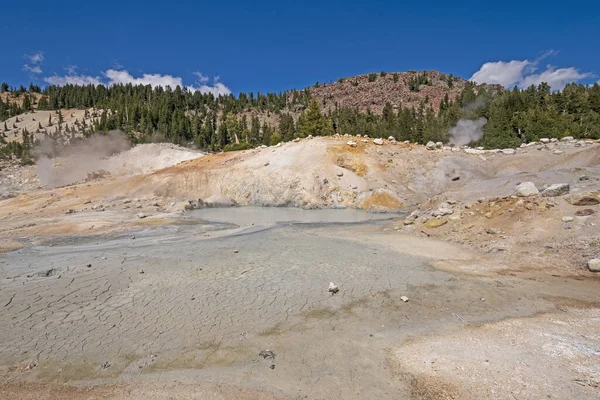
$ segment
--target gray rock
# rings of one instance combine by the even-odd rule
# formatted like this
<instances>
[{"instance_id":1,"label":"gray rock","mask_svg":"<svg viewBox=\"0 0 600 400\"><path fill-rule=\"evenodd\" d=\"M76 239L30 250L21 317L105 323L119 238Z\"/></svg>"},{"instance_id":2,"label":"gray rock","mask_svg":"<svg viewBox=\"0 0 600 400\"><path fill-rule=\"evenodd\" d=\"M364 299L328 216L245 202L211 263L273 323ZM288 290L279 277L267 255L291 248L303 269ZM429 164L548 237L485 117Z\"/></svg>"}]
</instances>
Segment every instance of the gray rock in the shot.
<instances>
[{"instance_id":1,"label":"gray rock","mask_svg":"<svg viewBox=\"0 0 600 400\"><path fill-rule=\"evenodd\" d=\"M539 195L539 191L535 185L531 182L523 182L517 186L515 192L516 195L520 197L526 197L535 195Z\"/></svg>"},{"instance_id":2,"label":"gray rock","mask_svg":"<svg viewBox=\"0 0 600 400\"><path fill-rule=\"evenodd\" d=\"M383 139L379 138L377 138L373 140L373 143L377 145L383 145Z\"/></svg>"},{"instance_id":3,"label":"gray rock","mask_svg":"<svg viewBox=\"0 0 600 400\"><path fill-rule=\"evenodd\" d=\"M516 154L516 150L514 149L509 148L505 149L502 149L502 153L506 155L512 155Z\"/></svg>"},{"instance_id":4,"label":"gray rock","mask_svg":"<svg viewBox=\"0 0 600 400\"><path fill-rule=\"evenodd\" d=\"M568 142L574 139L572 136L568 136L564 137L561 139L559 139L563 142Z\"/></svg>"},{"instance_id":5,"label":"gray rock","mask_svg":"<svg viewBox=\"0 0 600 400\"><path fill-rule=\"evenodd\" d=\"M588 270L592 272L600 272L600 259L592 259L587 262L587 264Z\"/></svg>"},{"instance_id":6,"label":"gray rock","mask_svg":"<svg viewBox=\"0 0 600 400\"><path fill-rule=\"evenodd\" d=\"M543 197L555 197L564 195L569 193L570 188L569 184L565 183L560 183L558 184L554 184L545 189L541 193Z\"/></svg>"},{"instance_id":7,"label":"gray rock","mask_svg":"<svg viewBox=\"0 0 600 400\"><path fill-rule=\"evenodd\" d=\"M451 205L446 202L444 202L439 205L437 210L435 210L432 214L432 216L437 217L453 214L453 210Z\"/></svg>"},{"instance_id":8,"label":"gray rock","mask_svg":"<svg viewBox=\"0 0 600 400\"><path fill-rule=\"evenodd\" d=\"M147 215L143 213L138 213L137 216L139 219L143 219L147 217Z\"/></svg>"},{"instance_id":9,"label":"gray rock","mask_svg":"<svg viewBox=\"0 0 600 400\"><path fill-rule=\"evenodd\" d=\"M427 146L425 146L427 150L433 150L437 147L436 146L435 142L431 141L430 141L425 145Z\"/></svg>"},{"instance_id":10,"label":"gray rock","mask_svg":"<svg viewBox=\"0 0 600 400\"><path fill-rule=\"evenodd\" d=\"M574 219L573 217L569 216L563 216L561 220L566 223L572 222Z\"/></svg>"}]
</instances>

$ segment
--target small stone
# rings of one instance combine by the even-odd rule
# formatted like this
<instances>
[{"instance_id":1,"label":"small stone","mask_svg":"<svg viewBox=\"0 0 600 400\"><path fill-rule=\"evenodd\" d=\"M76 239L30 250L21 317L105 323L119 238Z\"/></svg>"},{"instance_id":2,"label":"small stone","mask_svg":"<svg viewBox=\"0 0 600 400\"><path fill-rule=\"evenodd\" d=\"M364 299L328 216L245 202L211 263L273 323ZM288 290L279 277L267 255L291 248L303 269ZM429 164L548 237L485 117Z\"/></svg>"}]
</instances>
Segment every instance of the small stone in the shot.
<instances>
[{"instance_id":1,"label":"small stone","mask_svg":"<svg viewBox=\"0 0 600 400\"><path fill-rule=\"evenodd\" d=\"M272 370L276 369L275 368L275 364L271 364L269 368Z\"/></svg>"},{"instance_id":2,"label":"small stone","mask_svg":"<svg viewBox=\"0 0 600 400\"><path fill-rule=\"evenodd\" d=\"M573 217L569 216L565 216L561 218L562 222L568 223L573 221L574 219Z\"/></svg>"},{"instance_id":3,"label":"small stone","mask_svg":"<svg viewBox=\"0 0 600 400\"><path fill-rule=\"evenodd\" d=\"M584 209L582 210L577 210L575 213L576 216L589 216L595 213L593 209Z\"/></svg>"},{"instance_id":4,"label":"small stone","mask_svg":"<svg viewBox=\"0 0 600 400\"><path fill-rule=\"evenodd\" d=\"M425 145L427 146L425 146L427 150L433 150L437 147L436 146L435 142L431 141L430 141Z\"/></svg>"},{"instance_id":5,"label":"small stone","mask_svg":"<svg viewBox=\"0 0 600 400\"><path fill-rule=\"evenodd\" d=\"M409 298L405 296L401 296L400 299L404 302L408 302L409 300Z\"/></svg>"},{"instance_id":6,"label":"small stone","mask_svg":"<svg viewBox=\"0 0 600 400\"><path fill-rule=\"evenodd\" d=\"M534 207L535 206L531 203L527 203L526 205L525 203L525 208L528 210L532 210Z\"/></svg>"},{"instance_id":7,"label":"small stone","mask_svg":"<svg viewBox=\"0 0 600 400\"><path fill-rule=\"evenodd\" d=\"M589 177L586 175L581 175L579 178L580 181L585 181L589 180Z\"/></svg>"},{"instance_id":8,"label":"small stone","mask_svg":"<svg viewBox=\"0 0 600 400\"><path fill-rule=\"evenodd\" d=\"M570 189L570 185L566 183L560 183L558 184L554 184L543 190L541 194L544 197L555 197L564 195L568 193Z\"/></svg>"},{"instance_id":9,"label":"small stone","mask_svg":"<svg viewBox=\"0 0 600 400\"><path fill-rule=\"evenodd\" d=\"M492 212L487 212L489 213L485 213L484 216L484 217L489 219L492 218L493 215Z\"/></svg>"},{"instance_id":10,"label":"small stone","mask_svg":"<svg viewBox=\"0 0 600 400\"><path fill-rule=\"evenodd\" d=\"M112 365L107 361L106 361L102 363L101 366L102 369L106 369L110 367Z\"/></svg>"},{"instance_id":11,"label":"small stone","mask_svg":"<svg viewBox=\"0 0 600 400\"><path fill-rule=\"evenodd\" d=\"M502 153L506 155L512 155L516 154L516 150L514 149L509 148L505 149L502 149Z\"/></svg>"},{"instance_id":12,"label":"small stone","mask_svg":"<svg viewBox=\"0 0 600 400\"><path fill-rule=\"evenodd\" d=\"M138 269L138 273L140 274L144 274L145 273L143 269Z\"/></svg>"},{"instance_id":13,"label":"small stone","mask_svg":"<svg viewBox=\"0 0 600 400\"><path fill-rule=\"evenodd\" d=\"M573 136L567 136L560 139L563 142L567 142L573 140L574 140Z\"/></svg>"},{"instance_id":14,"label":"small stone","mask_svg":"<svg viewBox=\"0 0 600 400\"><path fill-rule=\"evenodd\" d=\"M600 259L592 259L587 262L587 264L588 270L591 272L600 272Z\"/></svg>"},{"instance_id":15,"label":"small stone","mask_svg":"<svg viewBox=\"0 0 600 400\"><path fill-rule=\"evenodd\" d=\"M270 162L267 161L264 165L265 167L270 165Z\"/></svg>"},{"instance_id":16,"label":"small stone","mask_svg":"<svg viewBox=\"0 0 600 400\"><path fill-rule=\"evenodd\" d=\"M347 146L348 145L352 147L356 147L357 146L357 142L351 140L347 142Z\"/></svg>"},{"instance_id":17,"label":"small stone","mask_svg":"<svg viewBox=\"0 0 600 400\"><path fill-rule=\"evenodd\" d=\"M339 171L338 173L337 171L337 176L340 177L341 177L345 174L341 171Z\"/></svg>"},{"instance_id":18,"label":"small stone","mask_svg":"<svg viewBox=\"0 0 600 400\"><path fill-rule=\"evenodd\" d=\"M432 229L437 228L446 224L447 224L448 220L445 218L440 218L438 219L431 219L424 223L424 227L427 228Z\"/></svg>"},{"instance_id":19,"label":"small stone","mask_svg":"<svg viewBox=\"0 0 600 400\"><path fill-rule=\"evenodd\" d=\"M147 217L147 215L143 213L138 213L137 216L139 219L143 219Z\"/></svg>"},{"instance_id":20,"label":"small stone","mask_svg":"<svg viewBox=\"0 0 600 400\"><path fill-rule=\"evenodd\" d=\"M232 252L236 254L239 253L239 249L238 251L237 249Z\"/></svg>"},{"instance_id":21,"label":"small stone","mask_svg":"<svg viewBox=\"0 0 600 400\"><path fill-rule=\"evenodd\" d=\"M86 264L88 265L85 267L90 268L92 267L92 264Z\"/></svg>"},{"instance_id":22,"label":"small stone","mask_svg":"<svg viewBox=\"0 0 600 400\"><path fill-rule=\"evenodd\" d=\"M535 195L539 194L539 191L533 182L522 182L517 186L515 190L515 194L520 197L526 197Z\"/></svg>"},{"instance_id":23,"label":"small stone","mask_svg":"<svg viewBox=\"0 0 600 400\"><path fill-rule=\"evenodd\" d=\"M600 204L600 194L597 192L582 192L584 193L579 193L571 195L566 199L568 203L577 206L584 206L595 205Z\"/></svg>"},{"instance_id":24,"label":"small stone","mask_svg":"<svg viewBox=\"0 0 600 400\"><path fill-rule=\"evenodd\" d=\"M330 282L328 289L328 291L332 293L332 294L336 294L339 290L339 287L335 284L332 282Z\"/></svg>"}]
</instances>

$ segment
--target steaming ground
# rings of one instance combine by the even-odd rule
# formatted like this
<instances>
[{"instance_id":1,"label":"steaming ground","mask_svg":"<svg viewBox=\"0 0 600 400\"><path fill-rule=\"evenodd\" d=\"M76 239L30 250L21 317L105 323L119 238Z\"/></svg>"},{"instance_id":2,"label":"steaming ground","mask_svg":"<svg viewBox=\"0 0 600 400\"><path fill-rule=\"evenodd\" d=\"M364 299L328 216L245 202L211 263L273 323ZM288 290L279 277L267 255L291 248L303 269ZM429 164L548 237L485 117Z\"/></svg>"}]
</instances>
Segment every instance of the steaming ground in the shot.
<instances>
[{"instance_id":1,"label":"steaming ground","mask_svg":"<svg viewBox=\"0 0 600 400\"><path fill-rule=\"evenodd\" d=\"M147 173L174 165L178 163L200 157L204 154L171 144L142 144L130 149L130 145L121 132L112 132L106 135L96 135L88 139L60 149L60 151L55 151L46 147L43 142L34 152L38 154L37 169L40 185L46 187L55 187L68 185L86 179L89 174L98 172L122 175L133 175Z\"/></svg>"},{"instance_id":2,"label":"steaming ground","mask_svg":"<svg viewBox=\"0 0 600 400\"><path fill-rule=\"evenodd\" d=\"M492 399L592 399L600 396L599 309L598 277L584 266L588 258L600 258L598 229L600 205L574 206L570 197L588 193L592 203L600 188L600 144L552 143L518 149L515 154L497 152L473 153L386 142L380 146L355 138L356 146L347 145L348 138L318 138L269 148L205 156L135 176L113 174L71 186L25 193L0 202L0 336L0 398L105 398L138 399L195 398L323 399L327 398ZM153 145L145 149L137 147L116 156L121 167L140 166L140 171L152 171L164 153L165 164L175 163L187 150ZM555 183L570 183L569 196L512 198L517 182L532 181L540 188ZM307 209L265 208L183 210L199 199L244 205L297 205ZM445 200L453 213L437 218L431 216ZM330 281L340 287L335 296L327 291ZM354 209L405 212L368 214ZM274 351L274 359L258 356L266 349ZM420 215L414 220L405 213L416 209Z\"/></svg>"}]
</instances>

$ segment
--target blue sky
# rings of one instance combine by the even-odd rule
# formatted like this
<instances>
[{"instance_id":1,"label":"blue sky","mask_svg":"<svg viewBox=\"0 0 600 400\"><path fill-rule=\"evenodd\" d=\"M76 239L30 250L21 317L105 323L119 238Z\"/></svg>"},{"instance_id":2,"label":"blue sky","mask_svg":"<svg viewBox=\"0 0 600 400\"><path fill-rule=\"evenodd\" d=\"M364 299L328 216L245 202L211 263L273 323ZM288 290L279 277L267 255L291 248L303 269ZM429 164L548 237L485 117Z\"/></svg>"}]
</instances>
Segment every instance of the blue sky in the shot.
<instances>
[{"instance_id":1,"label":"blue sky","mask_svg":"<svg viewBox=\"0 0 600 400\"><path fill-rule=\"evenodd\" d=\"M489 4L485 2L429 0L425 2L379 1L262 1L176 2L101 1L5 1L0 8L0 34L3 40L0 64L0 80L16 85L32 81L40 84L74 82L137 82L157 84L180 83L199 90L219 92L280 91L370 72L433 69L480 81L525 85L546 79L558 90L569 80L591 83L600 78L600 2L572 0L568 2L511 0Z\"/></svg>"}]
</instances>

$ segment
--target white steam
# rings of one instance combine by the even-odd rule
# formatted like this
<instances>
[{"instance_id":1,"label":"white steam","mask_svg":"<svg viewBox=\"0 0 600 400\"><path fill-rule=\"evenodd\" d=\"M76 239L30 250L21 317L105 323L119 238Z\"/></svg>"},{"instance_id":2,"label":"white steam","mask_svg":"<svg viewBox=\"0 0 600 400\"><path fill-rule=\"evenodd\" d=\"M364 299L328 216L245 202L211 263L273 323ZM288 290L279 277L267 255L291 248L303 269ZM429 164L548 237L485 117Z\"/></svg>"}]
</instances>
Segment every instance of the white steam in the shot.
<instances>
[{"instance_id":1,"label":"white steam","mask_svg":"<svg viewBox=\"0 0 600 400\"><path fill-rule=\"evenodd\" d=\"M476 120L460 119L454 127L450 129L449 133L450 135L450 142L457 146L462 146L471 142L480 140L484 135L483 128L487 122L486 118L482 117Z\"/></svg>"},{"instance_id":2,"label":"white steam","mask_svg":"<svg viewBox=\"0 0 600 400\"><path fill-rule=\"evenodd\" d=\"M116 131L112 131L107 134L97 134L89 138L64 147L58 148L51 142L47 141L42 143L33 150L37 160L38 178L42 186L51 187L63 186L86 179L89 173L106 168L106 158L112 155L129 149L130 145L123 133Z\"/></svg>"}]
</instances>

